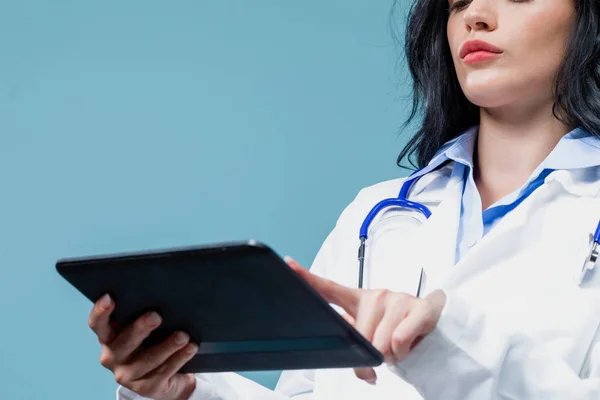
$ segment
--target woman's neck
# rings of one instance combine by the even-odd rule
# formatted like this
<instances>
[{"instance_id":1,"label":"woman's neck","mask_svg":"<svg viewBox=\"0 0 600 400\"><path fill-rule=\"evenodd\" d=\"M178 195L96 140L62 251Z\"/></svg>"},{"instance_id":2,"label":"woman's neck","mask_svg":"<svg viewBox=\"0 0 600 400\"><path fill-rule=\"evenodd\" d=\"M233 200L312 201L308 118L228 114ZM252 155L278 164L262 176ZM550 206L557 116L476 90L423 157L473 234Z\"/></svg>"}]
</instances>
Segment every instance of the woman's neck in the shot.
<instances>
[{"instance_id":1,"label":"woman's neck","mask_svg":"<svg viewBox=\"0 0 600 400\"><path fill-rule=\"evenodd\" d=\"M507 107L500 109L489 109L481 108L479 133L474 158L475 165L474 172L475 182L481 197L483 211L503 197L521 187L533 172L550 153L564 135L572 129L556 119L552 113L552 104L542 107L525 107L521 106Z\"/></svg>"}]
</instances>

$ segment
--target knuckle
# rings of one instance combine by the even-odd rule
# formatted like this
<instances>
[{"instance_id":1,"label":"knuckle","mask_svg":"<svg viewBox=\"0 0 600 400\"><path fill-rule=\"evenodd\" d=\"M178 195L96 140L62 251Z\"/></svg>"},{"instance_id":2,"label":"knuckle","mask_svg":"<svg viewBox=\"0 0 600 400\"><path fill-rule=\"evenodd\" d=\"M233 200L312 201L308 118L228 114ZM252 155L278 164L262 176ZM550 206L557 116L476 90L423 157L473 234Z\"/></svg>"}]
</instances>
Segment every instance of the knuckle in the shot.
<instances>
[{"instance_id":1,"label":"knuckle","mask_svg":"<svg viewBox=\"0 0 600 400\"><path fill-rule=\"evenodd\" d=\"M168 365L165 363L164 363L158 367L155 371L155 374L159 376L163 376L167 374L168 370Z\"/></svg>"},{"instance_id":2,"label":"knuckle","mask_svg":"<svg viewBox=\"0 0 600 400\"><path fill-rule=\"evenodd\" d=\"M92 315L90 315L88 319L88 325L91 330L95 332L97 329L97 318L96 318Z\"/></svg>"},{"instance_id":3,"label":"knuckle","mask_svg":"<svg viewBox=\"0 0 600 400\"><path fill-rule=\"evenodd\" d=\"M129 380L131 375L130 375L129 371L125 368L119 368L114 371L114 377L116 382L120 385L124 386L129 387Z\"/></svg>"},{"instance_id":4,"label":"knuckle","mask_svg":"<svg viewBox=\"0 0 600 400\"><path fill-rule=\"evenodd\" d=\"M389 305L394 307L394 309L401 313L406 317L410 310L416 306L414 300L414 299L411 295L404 293L395 293L388 301Z\"/></svg>"},{"instance_id":5,"label":"knuckle","mask_svg":"<svg viewBox=\"0 0 600 400\"><path fill-rule=\"evenodd\" d=\"M388 297L391 292L387 289L376 289L371 292L371 296L373 301L378 302L384 301Z\"/></svg>"},{"instance_id":6,"label":"knuckle","mask_svg":"<svg viewBox=\"0 0 600 400\"><path fill-rule=\"evenodd\" d=\"M405 345L408 341L408 339L405 334L404 332L394 332L392 335L391 340L395 347L396 346L401 346Z\"/></svg>"},{"instance_id":7,"label":"knuckle","mask_svg":"<svg viewBox=\"0 0 600 400\"><path fill-rule=\"evenodd\" d=\"M100 356L100 364L104 367L108 369L111 369L113 365L114 357L111 351L105 346L103 346L103 348L102 352Z\"/></svg>"},{"instance_id":8,"label":"knuckle","mask_svg":"<svg viewBox=\"0 0 600 400\"><path fill-rule=\"evenodd\" d=\"M396 293L388 299L388 302L395 307L404 309L406 307L408 298L405 294L401 293Z\"/></svg>"},{"instance_id":9,"label":"knuckle","mask_svg":"<svg viewBox=\"0 0 600 400\"><path fill-rule=\"evenodd\" d=\"M412 300L412 296L408 294L400 292L401 293L396 293L394 297L395 301L399 303L406 304Z\"/></svg>"}]
</instances>

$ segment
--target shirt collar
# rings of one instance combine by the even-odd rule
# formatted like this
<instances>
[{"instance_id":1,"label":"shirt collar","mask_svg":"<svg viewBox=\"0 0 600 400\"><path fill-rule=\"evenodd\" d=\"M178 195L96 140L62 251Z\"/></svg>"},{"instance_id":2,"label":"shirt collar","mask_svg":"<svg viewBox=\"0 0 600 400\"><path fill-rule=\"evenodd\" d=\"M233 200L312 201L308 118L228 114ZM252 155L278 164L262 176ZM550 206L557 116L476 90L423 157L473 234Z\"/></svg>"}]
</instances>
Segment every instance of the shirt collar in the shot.
<instances>
[{"instance_id":1,"label":"shirt collar","mask_svg":"<svg viewBox=\"0 0 600 400\"><path fill-rule=\"evenodd\" d=\"M586 168L600 165L600 138L596 137L589 132L581 128L576 128L562 138L549 155L535 171L533 175L537 175L544 169L562 170ZM468 129L460 135L444 144L436 153L427 166L413 173L410 178L417 178L434 170L447 161L451 160L473 169L473 156L476 139L479 129L478 125Z\"/></svg>"},{"instance_id":2,"label":"shirt collar","mask_svg":"<svg viewBox=\"0 0 600 400\"><path fill-rule=\"evenodd\" d=\"M411 179L415 179L427 174L436 169L447 161L451 160L472 167L473 163L472 158L475 142L479 126L473 126L460 135L444 144L436 153L431 160L425 167L418 170L409 176Z\"/></svg>"}]
</instances>

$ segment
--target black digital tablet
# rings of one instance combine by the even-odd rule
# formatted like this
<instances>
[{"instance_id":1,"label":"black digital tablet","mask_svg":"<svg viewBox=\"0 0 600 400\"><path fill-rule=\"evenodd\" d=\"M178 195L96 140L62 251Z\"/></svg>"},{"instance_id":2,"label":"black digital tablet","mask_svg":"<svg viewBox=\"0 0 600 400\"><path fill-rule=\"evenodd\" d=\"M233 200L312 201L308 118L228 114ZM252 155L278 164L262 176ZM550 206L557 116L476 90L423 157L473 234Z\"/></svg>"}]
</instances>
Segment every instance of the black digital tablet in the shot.
<instances>
[{"instance_id":1,"label":"black digital tablet","mask_svg":"<svg viewBox=\"0 0 600 400\"><path fill-rule=\"evenodd\" d=\"M122 329L147 311L157 311L164 321L143 343L142 347L149 347L163 340L175 330L185 330L199 346L197 355L182 368L180 372L214 372L358 367L377 366L383 362L383 356L272 250L263 244L253 240L244 242L58 260L56 265L57 271L92 302L108 292L116 302L111 322L116 329Z\"/></svg>"}]
</instances>

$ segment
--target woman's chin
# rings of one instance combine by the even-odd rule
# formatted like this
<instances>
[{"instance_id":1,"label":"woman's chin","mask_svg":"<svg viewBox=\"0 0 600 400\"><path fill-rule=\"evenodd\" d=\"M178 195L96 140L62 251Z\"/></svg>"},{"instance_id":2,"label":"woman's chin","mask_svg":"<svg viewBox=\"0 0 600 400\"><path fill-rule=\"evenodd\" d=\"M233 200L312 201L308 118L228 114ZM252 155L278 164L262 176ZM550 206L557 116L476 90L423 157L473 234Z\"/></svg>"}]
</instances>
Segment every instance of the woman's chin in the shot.
<instances>
[{"instance_id":1,"label":"woman's chin","mask_svg":"<svg viewBox=\"0 0 600 400\"><path fill-rule=\"evenodd\" d=\"M507 93L501 90L496 91L488 87L480 90L473 90L465 91L465 95L470 102L482 108L496 108L513 103L516 99L515 98L514 93Z\"/></svg>"},{"instance_id":2,"label":"woman's chin","mask_svg":"<svg viewBox=\"0 0 600 400\"><path fill-rule=\"evenodd\" d=\"M520 79L515 79L514 71L499 70L490 68L470 72L461 79L461 87L466 97L474 104L481 107L500 107L518 100L520 96L524 95L523 91L528 85Z\"/></svg>"}]
</instances>

